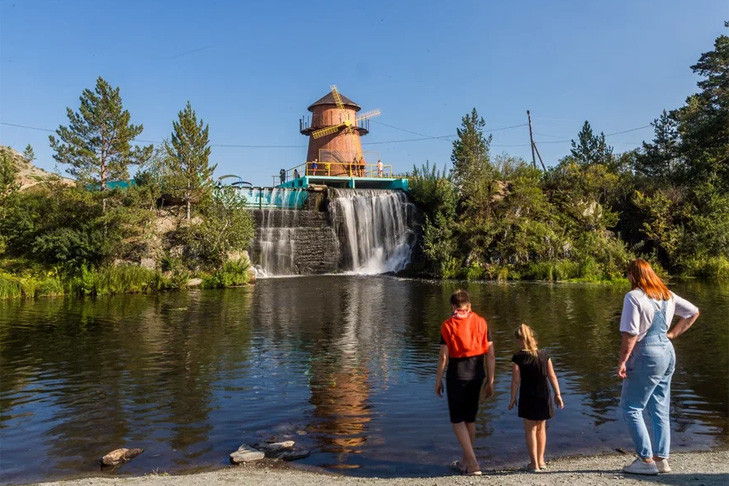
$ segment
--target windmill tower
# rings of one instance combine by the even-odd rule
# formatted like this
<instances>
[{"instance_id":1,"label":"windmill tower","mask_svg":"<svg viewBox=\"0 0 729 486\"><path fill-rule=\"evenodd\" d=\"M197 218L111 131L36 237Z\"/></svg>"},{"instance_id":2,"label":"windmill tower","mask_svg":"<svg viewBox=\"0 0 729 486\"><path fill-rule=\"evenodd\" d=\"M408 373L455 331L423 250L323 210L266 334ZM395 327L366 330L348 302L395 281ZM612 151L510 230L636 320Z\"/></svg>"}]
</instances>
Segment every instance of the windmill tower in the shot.
<instances>
[{"instance_id":1,"label":"windmill tower","mask_svg":"<svg viewBox=\"0 0 729 486\"><path fill-rule=\"evenodd\" d=\"M307 108L312 114L310 119L305 117L300 120L300 133L309 137L306 175L343 176L364 175L365 161L360 137L369 133L369 118L379 115L379 110L374 110L357 116L362 107L339 93L336 86L332 86L331 91ZM316 169L311 163L316 161Z\"/></svg>"}]
</instances>

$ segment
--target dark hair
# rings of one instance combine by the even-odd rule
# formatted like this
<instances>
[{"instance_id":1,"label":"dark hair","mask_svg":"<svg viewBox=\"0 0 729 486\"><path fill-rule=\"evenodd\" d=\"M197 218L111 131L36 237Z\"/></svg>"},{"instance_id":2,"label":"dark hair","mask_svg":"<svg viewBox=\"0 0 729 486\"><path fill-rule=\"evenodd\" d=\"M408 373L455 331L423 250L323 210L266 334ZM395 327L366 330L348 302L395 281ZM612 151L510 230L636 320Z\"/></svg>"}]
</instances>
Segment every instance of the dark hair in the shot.
<instances>
[{"instance_id":1,"label":"dark hair","mask_svg":"<svg viewBox=\"0 0 729 486\"><path fill-rule=\"evenodd\" d=\"M469 295L465 290L459 289L452 294L450 298L450 302L452 306L459 308L471 303Z\"/></svg>"}]
</instances>

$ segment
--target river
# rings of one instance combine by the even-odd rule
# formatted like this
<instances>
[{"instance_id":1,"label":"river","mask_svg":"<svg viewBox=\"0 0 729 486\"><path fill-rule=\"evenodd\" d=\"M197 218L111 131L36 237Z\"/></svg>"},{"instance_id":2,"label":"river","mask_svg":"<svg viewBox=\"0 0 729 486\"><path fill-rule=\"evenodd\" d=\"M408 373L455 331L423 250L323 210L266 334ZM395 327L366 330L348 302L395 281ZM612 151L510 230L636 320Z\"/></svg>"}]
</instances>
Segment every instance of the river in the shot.
<instances>
[{"instance_id":1,"label":"river","mask_svg":"<svg viewBox=\"0 0 729 486\"><path fill-rule=\"evenodd\" d=\"M465 283L399 279L394 277L314 276L266 279L245 288L102 297L94 299L59 298L0 302L0 468L3 484L103 474L118 475L223 467L239 444L291 437L313 454L298 462L357 476L397 476L440 475L459 450L448 421L446 400L435 397L433 390L440 322L449 315L448 296L461 285L471 292L474 310L486 317L493 332L497 357L495 395L480 408L477 424L477 454L484 468L527 463L522 425L514 410L508 411L513 329L523 321L537 330L540 346L550 351L567 405L549 422L547 457L604 452L619 448L631 451L631 441L617 409L621 382L613 375L620 338L617 328L625 288L599 284ZM700 450L729 446L729 285L686 282L673 284L672 289L701 308L701 317L690 331L675 342L678 364L672 385L673 450ZM118 469L99 472L98 457L117 447L142 447L146 452Z\"/></svg>"}]
</instances>

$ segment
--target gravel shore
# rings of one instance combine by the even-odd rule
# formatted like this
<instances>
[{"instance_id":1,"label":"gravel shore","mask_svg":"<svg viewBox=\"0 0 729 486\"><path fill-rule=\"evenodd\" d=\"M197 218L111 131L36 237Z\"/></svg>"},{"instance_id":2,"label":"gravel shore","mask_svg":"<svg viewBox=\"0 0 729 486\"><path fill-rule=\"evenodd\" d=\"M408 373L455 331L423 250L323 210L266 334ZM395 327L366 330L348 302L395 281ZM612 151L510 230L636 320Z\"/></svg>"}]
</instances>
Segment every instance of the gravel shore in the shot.
<instances>
[{"instance_id":1,"label":"gravel shore","mask_svg":"<svg viewBox=\"0 0 729 486\"><path fill-rule=\"evenodd\" d=\"M673 473L657 476L632 476L621 472L621 467L632 459L629 455L608 455L557 459L549 463L548 471L537 473L509 470L485 471L482 477L468 477L453 475L444 467L443 477L398 478L362 478L315 472L268 463L237 466L215 471L183 475L156 474L129 478L88 478L42 484L46 486L85 486L89 485L114 486L142 485L147 486L178 486L258 485L265 486L297 485L310 486L316 485L335 486L351 484L362 485L467 485L479 484L564 486L572 484L599 485L615 484L626 485L652 483L670 485L729 485L729 451L677 453L670 458Z\"/></svg>"}]
</instances>

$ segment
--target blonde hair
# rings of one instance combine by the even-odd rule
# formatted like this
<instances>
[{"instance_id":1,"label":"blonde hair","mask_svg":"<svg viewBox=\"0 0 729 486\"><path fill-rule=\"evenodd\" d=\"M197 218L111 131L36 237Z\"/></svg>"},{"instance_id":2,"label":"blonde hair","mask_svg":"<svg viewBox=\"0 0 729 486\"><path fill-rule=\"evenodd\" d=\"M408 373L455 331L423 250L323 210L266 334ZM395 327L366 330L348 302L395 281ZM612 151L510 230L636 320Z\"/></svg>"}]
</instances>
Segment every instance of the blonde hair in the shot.
<instances>
[{"instance_id":1,"label":"blonde hair","mask_svg":"<svg viewBox=\"0 0 729 486\"><path fill-rule=\"evenodd\" d=\"M629 263L628 268L628 273L632 278L632 289L639 288L649 297L658 300L671 300L671 293L661 279L656 274L648 262L642 259L637 259Z\"/></svg>"},{"instance_id":2,"label":"blonde hair","mask_svg":"<svg viewBox=\"0 0 729 486\"><path fill-rule=\"evenodd\" d=\"M514 336L523 343L524 348L529 354L533 355L537 355L537 342L534 331L527 325L522 323L519 327L515 329Z\"/></svg>"}]
</instances>

